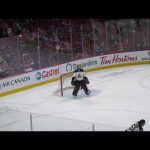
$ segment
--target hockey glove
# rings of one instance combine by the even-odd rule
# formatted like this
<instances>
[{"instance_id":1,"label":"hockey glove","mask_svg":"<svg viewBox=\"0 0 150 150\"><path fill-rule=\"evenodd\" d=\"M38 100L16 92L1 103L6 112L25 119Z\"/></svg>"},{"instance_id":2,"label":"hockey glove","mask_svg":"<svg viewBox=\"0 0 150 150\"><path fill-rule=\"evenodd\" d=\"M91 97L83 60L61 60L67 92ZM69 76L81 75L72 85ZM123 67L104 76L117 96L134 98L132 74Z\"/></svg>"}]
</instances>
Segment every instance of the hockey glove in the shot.
<instances>
[{"instance_id":1,"label":"hockey glove","mask_svg":"<svg viewBox=\"0 0 150 150\"><path fill-rule=\"evenodd\" d=\"M89 80L86 80L86 84L89 84Z\"/></svg>"},{"instance_id":2,"label":"hockey glove","mask_svg":"<svg viewBox=\"0 0 150 150\"><path fill-rule=\"evenodd\" d=\"M85 83L88 84L89 84L89 81L87 77L84 77Z\"/></svg>"},{"instance_id":3,"label":"hockey glove","mask_svg":"<svg viewBox=\"0 0 150 150\"><path fill-rule=\"evenodd\" d=\"M73 87L75 84L75 83L72 79L71 84Z\"/></svg>"},{"instance_id":4,"label":"hockey glove","mask_svg":"<svg viewBox=\"0 0 150 150\"><path fill-rule=\"evenodd\" d=\"M74 86L75 84L74 78L75 79L76 78L72 77L71 85Z\"/></svg>"}]
</instances>

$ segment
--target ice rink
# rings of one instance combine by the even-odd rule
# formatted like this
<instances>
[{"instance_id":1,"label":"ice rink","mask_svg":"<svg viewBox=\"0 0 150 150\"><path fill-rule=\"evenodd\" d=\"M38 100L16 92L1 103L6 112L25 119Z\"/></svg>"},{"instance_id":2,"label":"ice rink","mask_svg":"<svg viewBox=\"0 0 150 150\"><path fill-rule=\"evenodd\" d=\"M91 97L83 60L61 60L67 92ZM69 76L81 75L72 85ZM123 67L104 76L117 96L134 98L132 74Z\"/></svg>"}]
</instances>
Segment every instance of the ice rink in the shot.
<instances>
[{"instance_id":1,"label":"ice rink","mask_svg":"<svg viewBox=\"0 0 150 150\"><path fill-rule=\"evenodd\" d=\"M48 84L38 87L0 98L0 131L68 131L93 131L91 130L100 131L123 131L131 125L141 119L145 119L146 123L144 127L144 131L150 131L150 65L137 65L135 66L121 67L96 71L87 73L90 83L88 86L91 91L91 96L86 96L83 91L84 90L79 91L78 95L75 99L72 95L72 89L65 90L63 97L59 96L60 92L56 91L59 85L59 81Z\"/></svg>"}]
</instances>

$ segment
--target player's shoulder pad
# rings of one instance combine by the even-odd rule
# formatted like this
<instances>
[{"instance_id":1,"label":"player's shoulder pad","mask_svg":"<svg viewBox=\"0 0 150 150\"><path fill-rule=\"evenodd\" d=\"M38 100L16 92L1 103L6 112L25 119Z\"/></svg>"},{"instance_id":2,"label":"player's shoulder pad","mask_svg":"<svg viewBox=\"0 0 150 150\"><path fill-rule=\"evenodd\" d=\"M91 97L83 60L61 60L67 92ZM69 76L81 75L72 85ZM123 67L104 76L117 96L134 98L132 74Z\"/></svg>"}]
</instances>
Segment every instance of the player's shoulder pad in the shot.
<instances>
[{"instance_id":1,"label":"player's shoulder pad","mask_svg":"<svg viewBox=\"0 0 150 150\"><path fill-rule=\"evenodd\" d=\"M78 70L77 68L74 72L74 73L79 72L84 72L84 70L82 69Z\"/></svg>"},{"instance_id":2,"label":"player's shoulder pad","mask_svg":"<svg viewBox=\"0 0 150 150\"><path fill-rule=\"evenodd\" d=\"M80 72L84 72L84 70L82 69L80 69Z\"/></svg>"},{"instance_id":3,"label":"player's shoulder pad","mask_svg":"<svg viewBox=\"0 0 150 150\"><path fill-rule=\"evenodd\" d=\"M79 71L77 70L77 68L74 72L74 73Z\"/></svg>"}]
</instances>

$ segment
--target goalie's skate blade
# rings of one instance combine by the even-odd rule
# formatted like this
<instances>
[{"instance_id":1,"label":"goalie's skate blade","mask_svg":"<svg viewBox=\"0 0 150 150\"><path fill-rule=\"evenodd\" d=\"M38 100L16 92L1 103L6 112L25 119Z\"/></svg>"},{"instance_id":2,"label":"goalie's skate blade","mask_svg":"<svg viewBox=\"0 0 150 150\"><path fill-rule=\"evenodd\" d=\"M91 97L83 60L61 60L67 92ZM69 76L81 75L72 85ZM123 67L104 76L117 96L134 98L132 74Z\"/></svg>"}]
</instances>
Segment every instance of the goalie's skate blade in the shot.
<instances>
[{"instance_id":1,"label":"goalie's skate blade","mask_svg":"<svg viewBox=\"0 0 150 150\"><path fill-rule=\"evenodd\" d=\"M87 96L88 96L92 93L89 91L85 93Z\"/></svg>"}]
</instances>

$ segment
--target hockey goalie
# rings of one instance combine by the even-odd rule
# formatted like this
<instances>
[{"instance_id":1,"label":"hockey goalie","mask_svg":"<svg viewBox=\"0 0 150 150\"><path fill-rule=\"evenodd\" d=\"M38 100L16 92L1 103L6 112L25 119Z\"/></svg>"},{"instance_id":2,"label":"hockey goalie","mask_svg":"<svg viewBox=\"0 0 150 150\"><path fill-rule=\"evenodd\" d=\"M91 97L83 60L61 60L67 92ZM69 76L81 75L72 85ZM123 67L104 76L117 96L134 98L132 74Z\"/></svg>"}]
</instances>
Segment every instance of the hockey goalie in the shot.
<instances>
[{"instance_id":1,"label":"hockey goalie","mask_svg":"<svg viewBox=\"0 0 150 150\"><path fill-rule=\"evenodd\" d=\"M74 85L74 89L72 94L73 96L77 96L78 92L80 88L84 90L85 94L88 95L90 94L90 92L87 86L88 83L89 85L89 81L86 75L86 74L83 69L82 70L80 65L77 65L77 69L73 72L72 80L71 83L73 87Z\"/></svg>"}]
</instances>

